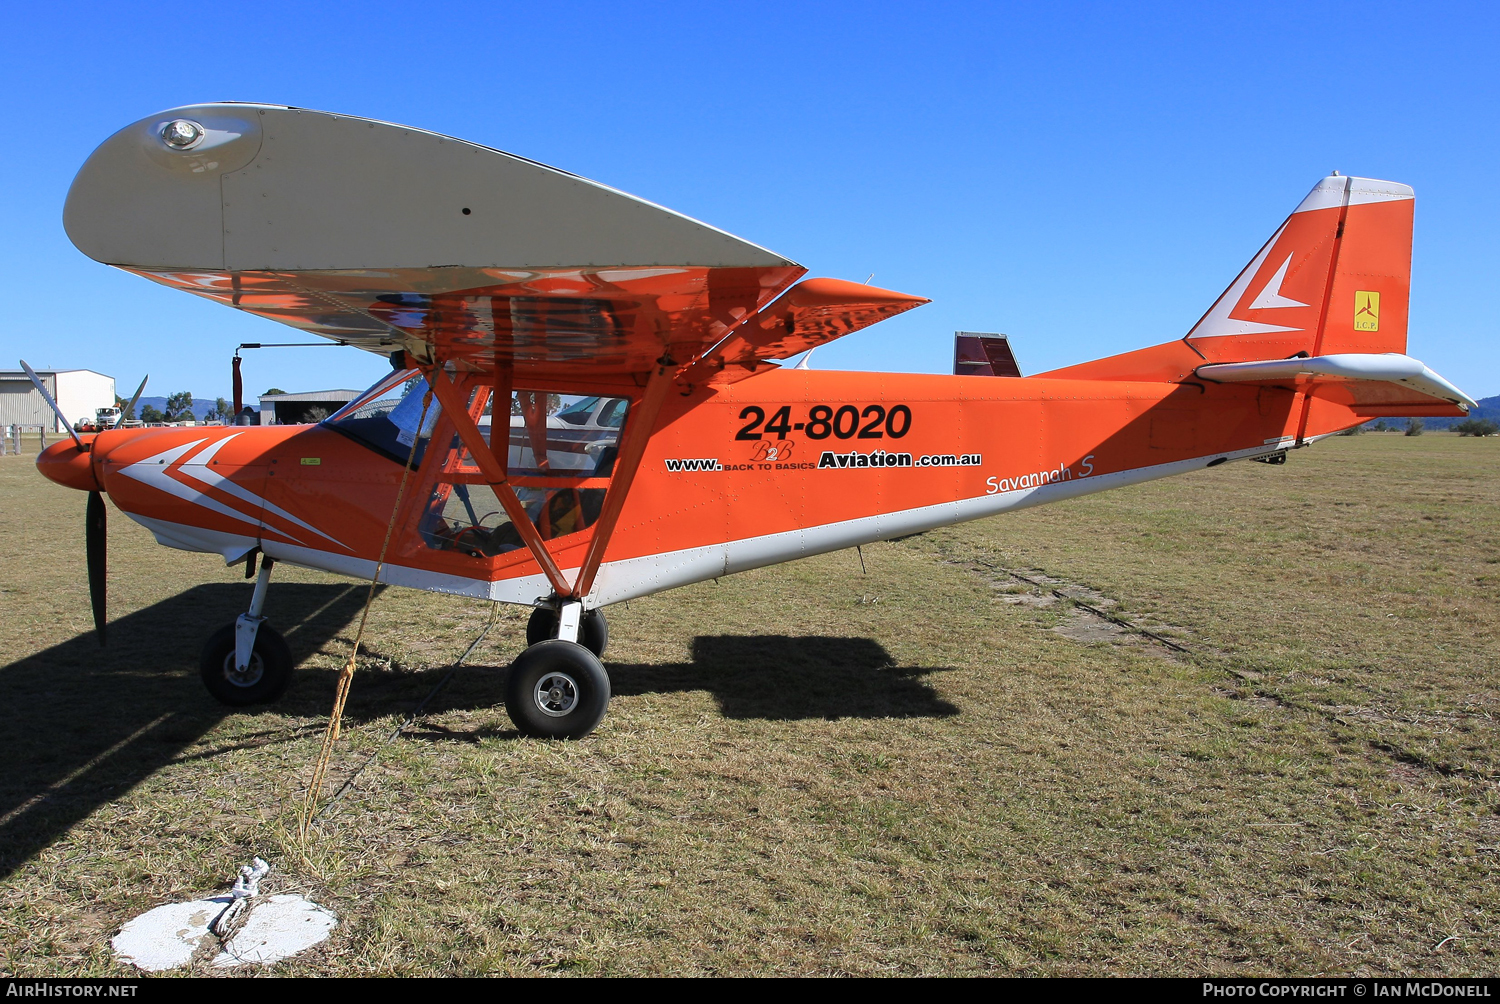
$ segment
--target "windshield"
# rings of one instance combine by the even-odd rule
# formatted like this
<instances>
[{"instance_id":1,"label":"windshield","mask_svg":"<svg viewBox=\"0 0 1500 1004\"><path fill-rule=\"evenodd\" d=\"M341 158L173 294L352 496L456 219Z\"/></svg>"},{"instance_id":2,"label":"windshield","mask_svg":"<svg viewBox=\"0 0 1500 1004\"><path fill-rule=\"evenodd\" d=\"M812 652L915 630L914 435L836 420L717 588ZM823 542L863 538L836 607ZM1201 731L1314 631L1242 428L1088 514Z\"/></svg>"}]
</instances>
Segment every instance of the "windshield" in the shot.
<instances>
[{"instance_id":1,"label":"windshield","mask_svg":"<svg viewBox=\"0 0 1500 1004\"><path fill-rule=\"evenodd\" d=\"M428 385L416 369L408 369L387 376L324 421L323 425L349 437L401 463L411 456L413 442L420 439L412 462L414 466L420 464L429 437L440 413L440 408L435 399L427 407L424 419L423 408Z\"/></svg>"}]
</instances>

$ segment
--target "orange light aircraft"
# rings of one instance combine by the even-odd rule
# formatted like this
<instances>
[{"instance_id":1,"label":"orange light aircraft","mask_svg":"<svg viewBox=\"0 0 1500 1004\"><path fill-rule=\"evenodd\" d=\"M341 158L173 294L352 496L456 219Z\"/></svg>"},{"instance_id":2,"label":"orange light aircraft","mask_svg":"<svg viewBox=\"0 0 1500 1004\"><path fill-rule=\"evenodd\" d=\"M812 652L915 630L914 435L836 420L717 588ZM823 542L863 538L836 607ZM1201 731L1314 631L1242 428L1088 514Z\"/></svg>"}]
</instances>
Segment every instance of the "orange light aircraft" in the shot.
<instances>
[{"instance_id":1,"label":"orange light aircraft","mask_svg":"<svg viewBox=\"0 0 1500 1004\"><path fill-rule=\"evenodd\" d=\"M226 103L183 107L137 121L106 140L83 165L66 200L65 227L89 257L227 306L390 357L393 373L319 425L110 430L53 445L37 461L49 479L89 492L87 547L97 630L104 632L104 508L99 492L170 547L214 553L259 572L248 612L209 638L201 666L210 692L234 706L274 700L290 682L292 657L261 614L273 563L284 562L388 583L534 607L527 642L507 679L507 710L524 734L580 738L600 722L609 699L604 606L713 577L1235 461L1284 462L1286 451L1383 415L1463 416L1473 401L1406 353L1413 202L1406 185L1336 175L1321 180L1184 338L1022 379L1015 372L995 339L961 339L955 376L819 371L776 363L926 302L918 297L835 279L802 279L805 269L778 254L609 187L513 155L415 128L282 106Z\"/></svg>"}]
</instances>

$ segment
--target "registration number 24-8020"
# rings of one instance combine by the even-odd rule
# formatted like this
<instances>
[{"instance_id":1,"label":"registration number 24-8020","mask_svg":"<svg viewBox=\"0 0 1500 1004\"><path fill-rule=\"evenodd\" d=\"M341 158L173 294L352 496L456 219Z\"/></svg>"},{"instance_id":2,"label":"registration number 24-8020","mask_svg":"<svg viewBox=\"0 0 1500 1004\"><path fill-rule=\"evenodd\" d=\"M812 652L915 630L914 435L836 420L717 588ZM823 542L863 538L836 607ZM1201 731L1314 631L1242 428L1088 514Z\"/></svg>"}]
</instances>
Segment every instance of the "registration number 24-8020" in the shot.
<instances>
[{"instance_id":1,"label":"registration number 24-8020","mask_svg":"<svg viewBox=\"0 0 1500 1004\"><path fill-rule=\"evenodd\" d=\"M804 421L792 422L791 406L783 406L775 411L768 421L763 407L752 405L745 407L739 414L740 420L749 420L735 435L736 440L761 440L764 433L784 440L793 432L802 432L811 440L821 440L833 436L839 439L901 439L911 429L912 413L908 406L900 404L887 408L876 403L862 408L854 405L844 405L836 409L828 405L820 404L811 406Z\"/></svg>"}]
</instances>

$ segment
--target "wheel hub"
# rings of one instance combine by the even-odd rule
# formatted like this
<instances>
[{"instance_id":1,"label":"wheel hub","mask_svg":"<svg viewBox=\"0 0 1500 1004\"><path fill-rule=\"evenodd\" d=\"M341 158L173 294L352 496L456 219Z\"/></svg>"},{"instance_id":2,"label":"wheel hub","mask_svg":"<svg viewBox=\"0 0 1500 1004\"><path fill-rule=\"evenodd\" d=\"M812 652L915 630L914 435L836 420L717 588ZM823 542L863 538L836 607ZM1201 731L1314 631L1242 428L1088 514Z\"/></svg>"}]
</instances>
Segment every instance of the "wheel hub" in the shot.
<instances>
[{"instance_id":1,"label":"wheel hub","mask_svg":"<svg viewBox=\"0 0 1500 1004\"><path fill-rule=\"evenodd\" d=\"M539 710L550 717L563 717L570 713L579 703L579 687L575 680L567 674L553 671L543 674L535 687L534 700Z\"/></svg>"},{"instance_id":2,"label":"wheel hub","mask_svg":"<svg viewBox=\"0 0 1500 1004\"><path fill-rule=\"evenodd\" d=\"M234 686L241 687L252 687L260 681L264 673L264 666L259 653L253 653L246 667L243 671L235 669L235 653L232 649L225 657L223 669L225 679Z\"/></svg>"}]
</instances>

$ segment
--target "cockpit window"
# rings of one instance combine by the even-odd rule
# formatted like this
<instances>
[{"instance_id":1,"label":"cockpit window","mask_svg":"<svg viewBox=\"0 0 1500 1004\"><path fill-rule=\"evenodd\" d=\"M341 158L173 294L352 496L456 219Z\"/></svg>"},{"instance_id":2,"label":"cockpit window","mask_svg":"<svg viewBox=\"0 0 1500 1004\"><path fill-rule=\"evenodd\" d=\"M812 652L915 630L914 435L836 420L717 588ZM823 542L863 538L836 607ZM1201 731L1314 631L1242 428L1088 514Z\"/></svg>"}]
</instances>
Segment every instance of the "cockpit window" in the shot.
<instances>
[{"instance_id":1,"label":"cockpit window","mask_svg":"<svg viewBox=\"0 0 1500 1004\"><path fill-rule=\"evenodd\" d=\"M414 467L420 464L428 440L440 414L440 406L435 399L423 410L427 389L426 381L417 370L411 369L395 373L381 380L326 420L322 424L404 464L410 455L413 442L419 440L413 460Z\"/></svg>"},{"instance_id":2,"label":"cockpit window","mask_svg":"<svg viewBox=\"0 0 1500 1004\"><path fill-rule=\"evenodd\" d=\"M620 436L630 401L625 398L582 397L539 390L517 390L498 408L498 423L491 390L481 387L478 392L489 396L476 423L482 435L493 445L496 434L509 440L504 452L507 477L525 516L544 541L585 531L599 519L615 464ZM493 558L525 547L521 536L459 436L453 435L442 463L418 526L423 543L434 550L456 551L474 558Z\"/></svg>"}]
</instances>

